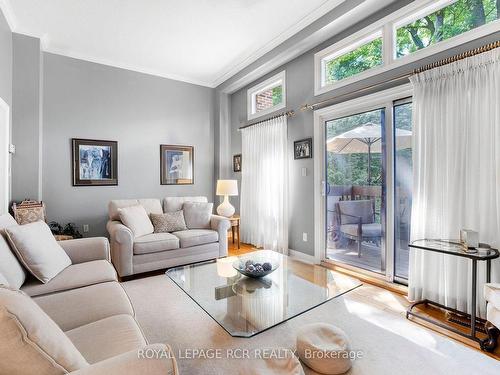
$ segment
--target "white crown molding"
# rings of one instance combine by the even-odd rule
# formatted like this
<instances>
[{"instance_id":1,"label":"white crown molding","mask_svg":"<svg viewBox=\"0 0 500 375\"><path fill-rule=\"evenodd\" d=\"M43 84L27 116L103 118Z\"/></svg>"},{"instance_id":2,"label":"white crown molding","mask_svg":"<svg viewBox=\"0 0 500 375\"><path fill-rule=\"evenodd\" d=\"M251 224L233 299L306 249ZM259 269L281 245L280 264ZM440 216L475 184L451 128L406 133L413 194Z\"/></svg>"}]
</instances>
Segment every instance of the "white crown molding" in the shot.
<instances>
[{"instance_id":1,"label":"white crown molding","mask_svg":"<svg viewBox=\"0 0 500 375\"><path fill-rule=\"evenodd\" d=\"M15 17L10 4L9 1L5 0L0 0L0 9L2 12L4 16L11 31L14 32L16 29L17 25L17 21Z\"/></svg>"},{"instance_id":2,"label":"white crown molding","mask_svg":"<svg viewBox=\"0 0 500 375\"><path fill-rule=\"evenodd\" d=\"M298 22L283 32L278 36L250 55L235 63L224 73L212 82L205 81L170 73L160 71L146 67L114 61L98 56L93 56L73 51L63 50L49 44L49 35L34 35L18 28L16 20L8 0L0 0L0 8L4 14L10 27L11 31L21 34L41 39L41 45L42 51L55 54L77 59L147 74L207 87L214 88L273 49L280 44L316 20L347 0L327 0L314 10L306 15Z\"/></svg>"},{"instance_id":3,"label":"white crown molding","mask_svg":"<svg viewBox=\"0 0 500 375\"><path fill-rule=\"evenodd\" d=\"M246 67L288 39L292 36L306 27L327 13L346 1L347 0L328 0L305 16L299 21L263 46L256 51L240 61L235 63L216 79L213 82L212 87L216 87L221 84Z\"/></svg>"},{"instance_id":4,"label":"white crown molding","mask_svg":"<svg viewBox=\"0 0 500 375\"><path fill-rule=\"evenodd\" d=\"M47 46L42 50L45 52L64 56L76 59L113 67L128 70L135 72L151 75L187 83L211 88L215 87L209 82L198 80L174 74L163 72L153 69L136 65L114 61L99 57L82 54L56 48L52 46Z\"/></svg>"}]
</instances>

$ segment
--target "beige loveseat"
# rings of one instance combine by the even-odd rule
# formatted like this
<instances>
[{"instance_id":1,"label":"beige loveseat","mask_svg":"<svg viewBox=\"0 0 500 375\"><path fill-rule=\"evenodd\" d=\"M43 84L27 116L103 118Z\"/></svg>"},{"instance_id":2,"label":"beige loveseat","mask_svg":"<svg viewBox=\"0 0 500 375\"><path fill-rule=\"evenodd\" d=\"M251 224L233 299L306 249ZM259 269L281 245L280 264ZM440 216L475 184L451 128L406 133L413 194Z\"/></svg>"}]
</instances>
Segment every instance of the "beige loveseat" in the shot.
<instances>
[{"instance_id":1,"label":"beige loveseat","mask_svg":"<svg viewBox=\"0 0 500 375\"><path fill-rule=\"evenodd\" d=\"M29 276L28 272L20 266L6 239L0 234L0 261L3 265L0 275L0 374L62 374L66 373L110 375L127 374L178 374L174 355L159 355L152 359L146 359L147 350L156 353L163 352L172 354L169 347L163 344L149 345L135 319L134 310L126 293L117 281L117 275L110 261L109 242L104 238L92 238L59 242L73 263L51 280L44 284ZM17 225L10 215L0 215L0 232L8 226Z\"/></svg>"},{"instance_id":2,"label":"beige loveseat","mask_svg":"<svg viewBox=\"0 0 500 375\"><path fill-rule=\"evenodd\" d=\"M208 260L227 256L227 232L230 227L229 219L212 214L209 227L205 229L191 229L170 233L153 233L139 237L135 237L130 229L121 223L118 209L142 204L148 214L157 214L182 210L184 202L208 202L207 197L166 197L162 202L158 199L136 199L114 200L109 203L108 210L109 221L107 227L111 243L111 259L120 277L156 270Z\"/></svg>"},{"instance_id":3,"label":"beige loveseat","mask_svg":"<svg viewBox=\"0 0 500 375\"><path fill-rule=\"evenodd\" d=\"M488 335L488 339L482 343L483 349L488 351L492 351L496 348L498 339L500 335L500 283L489 283L484 285L484 295L487 302L487 317L488 325L487 323L486 328Z\"/></svg>"}]
</instances>

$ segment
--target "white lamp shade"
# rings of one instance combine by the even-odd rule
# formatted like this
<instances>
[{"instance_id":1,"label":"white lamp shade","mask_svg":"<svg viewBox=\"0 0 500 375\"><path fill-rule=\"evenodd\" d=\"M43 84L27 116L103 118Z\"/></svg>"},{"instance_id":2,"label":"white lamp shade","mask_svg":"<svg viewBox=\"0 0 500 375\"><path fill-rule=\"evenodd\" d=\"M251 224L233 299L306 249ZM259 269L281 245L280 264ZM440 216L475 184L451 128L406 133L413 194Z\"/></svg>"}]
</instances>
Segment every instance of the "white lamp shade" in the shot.
<instances>
[{"instance_id":1,"label":"white lamp shade","mask_svg":"<svg viewBox=\"0 0 500 375\"><path fill-rule=\"evenodd\" d=\"M237 180L218 180L217 183L216 191L216 195L221 196L237 196L238 194L238 189Z\"/></svg>"}]
</instances>

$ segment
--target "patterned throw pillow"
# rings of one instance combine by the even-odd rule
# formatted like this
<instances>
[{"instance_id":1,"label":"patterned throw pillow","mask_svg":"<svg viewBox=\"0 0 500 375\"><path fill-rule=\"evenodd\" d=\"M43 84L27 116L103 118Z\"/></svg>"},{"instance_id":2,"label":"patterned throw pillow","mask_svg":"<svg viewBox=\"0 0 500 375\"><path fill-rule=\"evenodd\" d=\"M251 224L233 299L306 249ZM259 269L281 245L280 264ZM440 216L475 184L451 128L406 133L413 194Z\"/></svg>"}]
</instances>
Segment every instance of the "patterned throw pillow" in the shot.
<instances>
[{"instance_id":1,"label":"patterned throw pillow","mask_svg":"<svg viewBox=\"0 0 500 375\"><path fill-rule=\"evenodd\" d=\"M179 211L169 212L162 214L149 214L154 227L154 233L161 233L178 231L187 230L183 212L182 210Z\"/></svg>"}]
</instances>

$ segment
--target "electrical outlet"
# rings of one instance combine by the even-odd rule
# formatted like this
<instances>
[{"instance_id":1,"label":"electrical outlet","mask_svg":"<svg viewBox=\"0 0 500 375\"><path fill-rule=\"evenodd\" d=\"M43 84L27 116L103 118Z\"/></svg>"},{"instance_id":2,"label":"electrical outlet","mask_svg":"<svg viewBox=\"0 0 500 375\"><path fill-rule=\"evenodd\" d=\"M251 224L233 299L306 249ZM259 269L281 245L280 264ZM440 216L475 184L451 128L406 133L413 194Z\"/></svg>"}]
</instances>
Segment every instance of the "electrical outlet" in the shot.
<instances>
[{"instance_id":1,"label":"electrical outlet","mask_svg":"<svg viewBox=\"0 0 500 375\"><path fill-rule=\"evenodd\" d=\"M84 224L83 227L83 232L85 233L89 232L89 226L88 224Z\"/></svg>"},{"instance_id":2,"label":"electrical outlet","mask_svg":"<svg viewBox=\"0 0 500 375\"><path fill-rule=\"evenodd\" d=\"M304 232L302 237L304 242L307 242L308 241L307 237L307 233Z\"/></svg>"}]
</instances>

